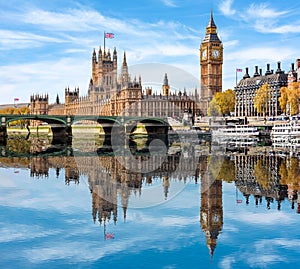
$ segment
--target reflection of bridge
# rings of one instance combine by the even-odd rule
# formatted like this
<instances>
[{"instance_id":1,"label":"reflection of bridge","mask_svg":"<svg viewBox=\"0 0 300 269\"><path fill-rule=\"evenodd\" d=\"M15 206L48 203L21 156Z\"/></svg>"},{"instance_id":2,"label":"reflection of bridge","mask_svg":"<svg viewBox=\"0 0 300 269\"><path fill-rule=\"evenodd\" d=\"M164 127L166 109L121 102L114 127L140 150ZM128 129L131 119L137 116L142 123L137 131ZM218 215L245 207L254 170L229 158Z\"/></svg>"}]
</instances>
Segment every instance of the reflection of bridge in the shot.
<instances>
[{"instance_id":1,"label":"reflection of bridge","mask_svg":"<svg viewBox=\"0 0 300 269\"><path fill-rule=\"evenodd\" d=\"M21 120L35 120L44 122L48 124L52 131L53 137L67 137L72 135L72 125L77 122L84 121L92 121L96 122L101 125L106 135L110 135L113 133L118 134L122 133L127 134L131 133L136 128L138 124L144 125L146 130L148 134L168 134L169 125L166 118L148 117L139 117L117 116L101 116L79 115L34 115L30 114L24 115L18 115L4 114L0 116L1 119L0 134L1 137L7 137L7 126L9 122Z\"/></svg>"}]
</instances>

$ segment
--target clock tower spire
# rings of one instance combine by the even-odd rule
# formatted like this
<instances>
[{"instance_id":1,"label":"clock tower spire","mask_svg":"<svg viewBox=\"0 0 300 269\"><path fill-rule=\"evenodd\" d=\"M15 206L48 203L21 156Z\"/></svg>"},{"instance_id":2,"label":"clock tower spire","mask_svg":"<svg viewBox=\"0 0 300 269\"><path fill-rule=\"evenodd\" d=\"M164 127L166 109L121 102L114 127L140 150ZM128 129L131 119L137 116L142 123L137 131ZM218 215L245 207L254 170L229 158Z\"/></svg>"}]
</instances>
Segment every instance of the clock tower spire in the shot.
<instances>
[{"instance_id":1,"label":"clock tower spire","mask_svg":"<svg viewBox=\"0 0 300 269\"><path fill-rule=\"evenodd\" d=\"M223 47L222 43L217 34L217 28L215 23L213 17L212 11L211 10L210 19L206 28L206 34L201 44L200 49L200 86L201 84L200 93L200 106L202 114L207 115L209 103L213 97L214 94L218 92L222 92L222 75L223 53Z\"/></svg>"}]
</instances>

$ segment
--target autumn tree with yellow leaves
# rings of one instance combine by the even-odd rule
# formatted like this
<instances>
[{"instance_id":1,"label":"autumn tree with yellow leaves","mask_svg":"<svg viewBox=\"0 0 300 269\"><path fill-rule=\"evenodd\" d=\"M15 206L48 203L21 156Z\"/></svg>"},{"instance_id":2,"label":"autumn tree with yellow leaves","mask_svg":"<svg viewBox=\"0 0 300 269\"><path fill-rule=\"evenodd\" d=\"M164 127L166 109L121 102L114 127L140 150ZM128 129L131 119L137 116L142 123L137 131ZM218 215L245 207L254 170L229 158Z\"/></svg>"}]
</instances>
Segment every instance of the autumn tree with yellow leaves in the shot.
<instances>
[{"instance_id":1,"label":"autumn tree with yellow leaves","mask_svg":"<svg viewBox=\"0 0 300 269\"><path fill-rule=\"evenodd\" d=\"M267 113L269 108L268 106L269 102L271 99L271 90L269 84L265 83L267 84L263 84L256 92L254 99L254 107L257 111L257 112L261 114L265 117Z\"/></svg>"},{"instance_id":2,"label":"autumn tree with yellow leaves","mask_svg":"<svg viewBox=\"0 0 300 269\"><path fill-rule=\"evenodd\" d=\"M210 103L208 110L208 115L211 116L219 116L223 115L230 114L230 112L234 111L235 103L235 93L233 90L229 89L224 92L219 92L214 95L212 100Z\"/></svg>"},{"instance_id":3,"label":"autumn tree with yellow leaves","mask_svg":"<svg viewBox=\"0 0 300 269\"><path fill-rule=\"evenodd\" d=\"M300 100L300 83L298 82L293 82L287 87L281 87L280 91L280 95L279 102L281 110L286 114L294 115L300 112L299 110Z\"/></svg>"},{"instance_id":4,"label":"autumn tree with yellow leaves","mask_svg":"<svg viewBox=\"0 0 300 269\"><path fill-rule=\"evenodd\" d=\"M30 114L30 110L29 107L26 106L18 108L12 107L5 108L0 110L0 114L7 114L11 115L11 114L15 115L19 115ZM29 120L17 120L9 123L11 124L9 125L20 125L22 127L28 124L29 124Z\"/></svg>"}]
</instances>

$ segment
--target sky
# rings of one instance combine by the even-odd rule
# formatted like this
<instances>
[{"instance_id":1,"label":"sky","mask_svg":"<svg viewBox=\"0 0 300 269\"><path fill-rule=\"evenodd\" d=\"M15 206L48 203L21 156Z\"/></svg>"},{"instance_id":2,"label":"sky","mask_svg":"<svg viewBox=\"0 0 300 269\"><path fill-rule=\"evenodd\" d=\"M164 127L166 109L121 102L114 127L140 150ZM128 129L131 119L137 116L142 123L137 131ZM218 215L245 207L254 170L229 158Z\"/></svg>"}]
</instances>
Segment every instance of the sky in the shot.
<instances>
[{"instance_id":1,"label":"sky","mask_svg":"<svg viewBox=\"0 0 300 269\"><path fill-rule=\"evenodd\" d=\"M300 55L297 49L300 42L300 1L285 2L278 0L269 1L205 0L109 0L84 0L46 1L36 0L28 1L14 0L8 1L0 0L0 104L14 103L14 98L19 98L20 103L29 102L31 94L49 94L50 103L54 103L57 95L64 101L64 89L79 87L81 96L86 95L91 75L91 60L93 49L103 48L103 32L114 32L115 38L106 40L106 48L117 48L119 68L121 66L124 51L126 51L127 61L132 78L141 75L143 86L156 84L159 90L163 82L164 74L168 72L169 84L176 90L185 87L189 91L193 91L195 87L199 88L200 68L199 51L200 45L205 36L206 27L212 10L219 36L223 43L224 51L223 76L223 90L233 89L236 83L236 78L241 79L245 71L245 67L249 67L250 76L254 74L254 69L256 65L265 72L267 63L271 64L271 69L277 70L277 62L280 61L283 70L288 71L291 65ZM240 68L244 71L236 74L236 68Z\"/></svg>"}]
</instances>

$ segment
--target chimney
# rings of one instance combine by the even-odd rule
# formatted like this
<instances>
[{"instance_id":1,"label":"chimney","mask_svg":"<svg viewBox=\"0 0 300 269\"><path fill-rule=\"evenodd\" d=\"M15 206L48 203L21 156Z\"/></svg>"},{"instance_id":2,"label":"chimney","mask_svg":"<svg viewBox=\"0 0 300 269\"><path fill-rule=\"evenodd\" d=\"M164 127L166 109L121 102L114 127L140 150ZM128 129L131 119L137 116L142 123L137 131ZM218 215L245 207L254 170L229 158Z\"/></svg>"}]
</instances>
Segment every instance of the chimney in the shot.
<instances>
[{"instance_id":1,"label":"chimney","mask_svg":"<svg viewBox=\"0 0 300 269\"><path fill-rule=\"evenodd\" d=\"M281 68L281 63L279 62L277 62L277 67L276 74L282 73Z\"/></svg>"},{"instance_id":2,"label":"chimney","mask_svg":"<svg viewBox=\"0 0 300 269\"><path fill-rule=\"evenodd\" d=\"M267 70L265 74L266 76L272 74L272 72L270 70L270 64L267 64Z\"/></svg>"},{"instance_id":3,"label":"chimney","mask_svg":"<svg viewBox=\"0 0 300 269\"><path fill-rule=\"evenodd\" d=\"M253 77L255 77L259 76L258 70L258 66L255 66L255 72Z\"/></svg>"},{"instance_id":4,"label":"chimney","mask_svg":"<svg viewBox=\"0 0 300 269\"><path fill-rule=\"evenodd\" d=\"M295 72L293 71L295 71L294 67L295 69L294 64L295 63L291 63L291 71Z\"/></svg>"},{"instance_id":5,"label":"chimney","mask_svg":"<svg viewBox=\"0 0 300 269\"><path fill-rule=\"evenodd\" d=\"M243 75L243 79L250 78L248 71L248 67L244 68L246 69L246 72L244 76Z\"/></svg>"}]
</instances>

